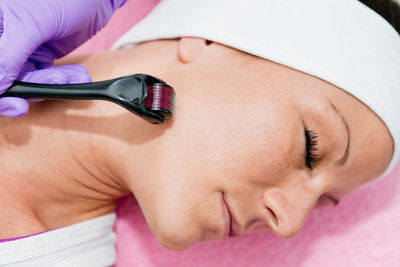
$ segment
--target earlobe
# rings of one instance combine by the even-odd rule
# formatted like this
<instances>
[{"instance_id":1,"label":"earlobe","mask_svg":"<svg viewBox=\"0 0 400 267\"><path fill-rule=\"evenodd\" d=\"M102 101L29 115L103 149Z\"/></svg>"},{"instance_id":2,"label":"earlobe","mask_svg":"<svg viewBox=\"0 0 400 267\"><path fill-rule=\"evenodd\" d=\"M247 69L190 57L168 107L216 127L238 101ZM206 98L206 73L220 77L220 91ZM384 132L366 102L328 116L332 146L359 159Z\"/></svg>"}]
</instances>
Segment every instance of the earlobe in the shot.
<instances>
[{"instance_id":1,"label":"earlobe","mask_svg":"<svg viewBox=\"0 0 400 267\"><path fill-rule=\"evenodd\" d=\"M177 53L178 57L181 62L186 64L194 62L204 51L204 50L210 43L210 41L201 38L193 37L183 37L179 40L178 45L178 49Z\"/></svg>"}]
</instances>

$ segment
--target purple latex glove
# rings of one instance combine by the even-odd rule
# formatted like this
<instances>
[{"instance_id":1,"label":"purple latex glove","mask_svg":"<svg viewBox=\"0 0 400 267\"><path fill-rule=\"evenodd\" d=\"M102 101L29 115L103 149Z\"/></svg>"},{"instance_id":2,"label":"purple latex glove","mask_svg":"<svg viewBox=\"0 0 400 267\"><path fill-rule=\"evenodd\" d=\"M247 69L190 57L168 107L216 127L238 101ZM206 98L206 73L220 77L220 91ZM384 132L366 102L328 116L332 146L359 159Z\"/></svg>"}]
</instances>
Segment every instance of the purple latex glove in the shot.
<instances>
[{"instance_id":1,"label":"purple latex glove","mask_svg":"<svg viewBox=\"0 0 400 267\"><path fill-rule=\"evenodd\" d=\"M97 32L106 25L115 11L128 0L0 0L0 94L7 90L15 80L30 82L61 84L91 82L90 76L85 68L77 65L54 67L53 63L54 59L64 56L92 37ZM12 117L22 116L28 112L29 106L25 99L10 97L0 98L0 115Z\"/></svg>"}]
</instances>

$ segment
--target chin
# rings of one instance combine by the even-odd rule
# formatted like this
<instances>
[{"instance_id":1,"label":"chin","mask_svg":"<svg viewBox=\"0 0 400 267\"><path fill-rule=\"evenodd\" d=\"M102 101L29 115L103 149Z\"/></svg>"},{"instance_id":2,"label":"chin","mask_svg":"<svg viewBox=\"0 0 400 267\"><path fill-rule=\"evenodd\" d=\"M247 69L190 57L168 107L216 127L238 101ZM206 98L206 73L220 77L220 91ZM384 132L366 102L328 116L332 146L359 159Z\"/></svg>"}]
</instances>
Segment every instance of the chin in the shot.
<instances>
[{"instance_id":1,"label":"chin","mask_svg":"<svg viewBox=\"0 0 400 267\"><path fill-rule=\"evenodd\" d=\"M189 248L195 244L195 242L182 242L179 240L166 240L164 239L160 240L159 238L159 243L165 248L169 250L176 251L181 251L185 250Z\"/></svg>"},{"instance_id":2,"label":"chin","mask_svg":"<svg viewBox=\"0 0 400 267\"><path fill-rule=\"evenodd\" d=\"M162 234L157 234L157 237L158 241L164 248L175 251L182 251L187 249L194 245L197 241L197 238L194 238L190 236L185 236L182 234L164 233Z\"/></svg>"},{"instance_id":3,"label":"chin","mask_svg":"<svg viewBox=\"0 0 400 267\"><path fill-rule=\"evenodd\" d=\"M171 250L177 251L181 251L186 249L192 246L201 239L201 234L199 230L192 226L193 227L183 225L181 224L176 223L172 224L165 224L161 227L159 227L153 231L156 236L159 243L165 248Z\"/></svg>"}]
</instances>

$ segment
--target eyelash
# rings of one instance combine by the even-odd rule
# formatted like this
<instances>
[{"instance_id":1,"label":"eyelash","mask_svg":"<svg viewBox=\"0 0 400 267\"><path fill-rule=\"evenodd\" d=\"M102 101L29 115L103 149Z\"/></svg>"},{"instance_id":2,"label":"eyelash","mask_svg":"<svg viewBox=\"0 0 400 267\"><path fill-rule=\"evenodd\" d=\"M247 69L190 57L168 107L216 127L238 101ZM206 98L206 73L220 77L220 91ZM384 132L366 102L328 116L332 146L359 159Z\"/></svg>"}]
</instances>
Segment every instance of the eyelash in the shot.
<instances>
[{"instance_id":1,"label":"eyelash","mask_svg":"<svg viewBox=\"0 0 400 267\"><path fill-rule=\"evenodd\" d=\"M306 155L305 162L307 167L312 171L313 169L314 164L318 161L319 157L317 146L318 142L318 136L314 131L310 130L306 130L305 132L306 146Z\"/></svg>"}]
</instances>

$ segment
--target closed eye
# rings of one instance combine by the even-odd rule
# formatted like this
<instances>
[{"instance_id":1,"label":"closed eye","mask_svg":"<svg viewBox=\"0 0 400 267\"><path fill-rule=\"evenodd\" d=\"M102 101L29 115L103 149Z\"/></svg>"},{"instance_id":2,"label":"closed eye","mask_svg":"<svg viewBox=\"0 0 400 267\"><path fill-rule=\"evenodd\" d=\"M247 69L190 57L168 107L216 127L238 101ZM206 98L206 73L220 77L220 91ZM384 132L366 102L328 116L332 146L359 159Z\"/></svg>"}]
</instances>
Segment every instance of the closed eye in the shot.
<instances>
[{"instance_id":1,"label":"closed eye","mask_svg":"<svg viewBox=\"0 0 400 267\"><path fill-rule=\"evenodd\" d=\"M319 158L318 147L317 149L318 143L318 136L315 131L309 130L305 130L305 151L306 149L305 158L306 167L312 171L316 163L318 162Z\"/></svg>"}]
</instances>

